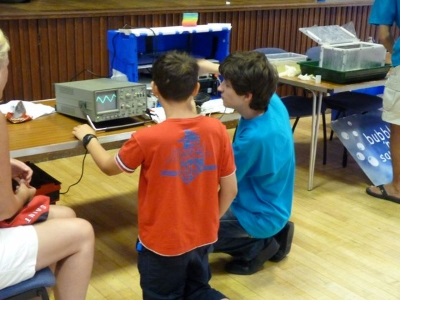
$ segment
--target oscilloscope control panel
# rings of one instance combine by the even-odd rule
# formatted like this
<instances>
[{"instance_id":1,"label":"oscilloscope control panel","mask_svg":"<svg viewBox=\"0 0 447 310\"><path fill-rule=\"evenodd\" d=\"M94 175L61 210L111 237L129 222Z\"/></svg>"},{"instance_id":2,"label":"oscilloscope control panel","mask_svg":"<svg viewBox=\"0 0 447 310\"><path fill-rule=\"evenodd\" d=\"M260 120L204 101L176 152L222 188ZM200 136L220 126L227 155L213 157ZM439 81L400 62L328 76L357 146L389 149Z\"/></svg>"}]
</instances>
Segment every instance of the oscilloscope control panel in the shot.
<instances>
[{"instance_id":1,"label":"oscilloscope control panel","mask_svg":"<svg viewBox=\"0 0 447 310\"><path fill-rule=\"evenodd\" d=\"M145 115L147 107L147 93L145 84L123 81L118 81L105 78L95 79L61 83L55 83L56 105L56 112L83 119L90 119L94 122L100 122Z\"/></svg>"}]
</instances>

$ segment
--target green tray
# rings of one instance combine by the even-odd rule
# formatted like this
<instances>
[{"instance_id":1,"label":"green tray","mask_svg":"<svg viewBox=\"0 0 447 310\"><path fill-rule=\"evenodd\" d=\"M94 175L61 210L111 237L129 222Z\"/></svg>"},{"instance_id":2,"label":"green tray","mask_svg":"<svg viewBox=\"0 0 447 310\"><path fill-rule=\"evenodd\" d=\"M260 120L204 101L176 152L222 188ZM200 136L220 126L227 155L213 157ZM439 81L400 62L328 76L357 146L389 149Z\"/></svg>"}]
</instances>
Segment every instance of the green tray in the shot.
<instances>
[{"instance_id":1,"label":"green tray","mask_svg":"<svg viewBox=\"0 0 447 310\"><path fill-rule=\"evenodd\" d=\"M391 66L387 65L373 68L356 70L346 71L338 71L330 69L319 67L319 61L307 61L298 63L301 69L301 74L321 75L323 80L336 83L343 84L353 83L381 79L385 78Z\"/></svg>"}]
</instances>

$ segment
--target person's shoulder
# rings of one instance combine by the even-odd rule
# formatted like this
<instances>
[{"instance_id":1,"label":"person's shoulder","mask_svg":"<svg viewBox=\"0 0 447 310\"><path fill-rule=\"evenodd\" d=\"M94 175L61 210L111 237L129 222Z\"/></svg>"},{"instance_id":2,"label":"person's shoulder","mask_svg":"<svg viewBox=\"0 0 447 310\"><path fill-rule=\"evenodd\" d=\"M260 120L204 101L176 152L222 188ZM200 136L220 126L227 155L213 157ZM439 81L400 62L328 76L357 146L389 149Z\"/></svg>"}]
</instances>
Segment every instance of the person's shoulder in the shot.
<instances>
[{"instance_id":1,"label":"person's shoulder","mask_svg":"<svg viewBox=\"0 0 447 310\"><path fill-rule=\"evenodd\" d=\"M220 119L216 117L210 116L206 116L202 115L200 116L199 116L197 120L200 122L202 122L207 124L211 126L215 126L217 127L224 126L224 125Z\"/></svg>"},{"instance_id":2,"label":"person's shoulder","mask_svg":"<svg viewBox=\"0 0 447 310\"><path fill-rule=\"evenodd\" d=\"M288 117L288 113L286 108L280 97L275 93L271 98L269 104L269 108L271 108L271 110L277 112L274 114L280 113L284 114L285 111L287 114L287 119ZM281 111L283 112L278 112Z\"/></svg>"},{"instance_id":3,"label":"person's shoulder","mask_svg":"<svg viewBox=\"0 0 447 310\"><path fill-rule=\"evenodd\" d=\"M262 141L265 139L265 135L271 130L271 127L268 122L269 122L268 117L260 116L253 119L246 121L242 121L238 126L237 130L242 137L243 135L243 140L250 141L250 143L256 144L256 141Z\"/></svg>"},{"instance_id":4,"label":"person's shoulder","mask_svg":"<svg viewBox=\"0 0 447 310\"><path fill-rule=\"evenodd\" d=\"M140 128L135 131L131 134L131 137L139 139L142 137L146 137L151 135L151 134L157 130L161 130L163 126L160 126L165 122L162 122L162 123L154 125L148 125L142 128Z\"/></svg>"},{"instance_id":5,"label":"person's shoulder","mask_svg":"<svg viewBox=\"0 0 447 310\"><path fill-rule=\"evenodd\" d=\"M277 93L274 93L270 99L270 104L273 103L280 103L281 101L281 99Z\"/></svg>"}]
</instances>

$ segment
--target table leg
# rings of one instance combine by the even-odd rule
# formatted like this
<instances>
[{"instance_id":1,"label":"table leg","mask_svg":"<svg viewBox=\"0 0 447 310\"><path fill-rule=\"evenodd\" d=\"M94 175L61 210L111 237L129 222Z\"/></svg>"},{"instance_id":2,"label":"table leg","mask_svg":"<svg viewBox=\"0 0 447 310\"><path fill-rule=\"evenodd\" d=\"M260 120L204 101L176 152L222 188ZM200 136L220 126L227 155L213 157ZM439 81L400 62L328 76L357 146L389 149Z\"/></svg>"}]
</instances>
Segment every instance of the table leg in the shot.
<instances>
[{"instance_id":1,"label":"table leg","mask_svg":"<svg viewBox=\"0 0 447 310\"><path fill-rule=\"evenodd\" d=\"M322 103L323 93L319 92L311 91L313 100L312 121L311 137L310 158L309 172L308 185L308 189L309 191L313 189L314 175L317 147L318 137L319 123Z\"/></svg>"}]
</instances>

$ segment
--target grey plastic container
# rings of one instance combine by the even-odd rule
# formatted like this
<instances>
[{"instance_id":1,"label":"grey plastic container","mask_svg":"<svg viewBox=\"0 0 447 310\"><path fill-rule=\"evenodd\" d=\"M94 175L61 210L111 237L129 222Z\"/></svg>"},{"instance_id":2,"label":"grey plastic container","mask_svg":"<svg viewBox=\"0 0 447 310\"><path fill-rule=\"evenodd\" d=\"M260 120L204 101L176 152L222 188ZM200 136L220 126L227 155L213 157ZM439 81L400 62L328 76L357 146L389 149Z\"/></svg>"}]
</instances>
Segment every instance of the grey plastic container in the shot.
<instances>
[{"instance_id":1,"label":"grey plastic container","mask_svg":"<svg viewBox=\"0 0 447 310\"><path fill-rule=\"evenodd\" d=\"M290 66L295 67L297 72L299 73L300 72L300 68L298 64L298 63L303 62L307 60L307 56L305 55L293 53L275 53L271 54L266 54L266 56L270 63L275 66L279 74L281 74L286 71L286 66Z\"/></svg>"},{"instance_id":2,"label":"grey plastic container","mask_svg":"<svg viewBox=\"0 0 447 310\"><path fill-rule=\"evenodd\" d=\"M305 55L293 53L274 53L272 54L267 54L266 56L269 61L273 64L281 64L285 63L289 64L292 63L294 64L305 61L307 60L307 56Z\"/></svg>"},{"instance_id":3,"label":"grey plastic container","mask_svg":"<svg viewBox=\"0 0 447 310\"><path fill-rule=\"evenodd\" d=\"M320 67L338 71L347 71L374 68L385 65L386 48L380 44L365 42L360 41L356 36L347 30L337 25L331 25L329 26L317 26L306 28L300 28L300 31L304 33L315 41L321 45L320 58Z\"/></svg>"}]
</instances>

